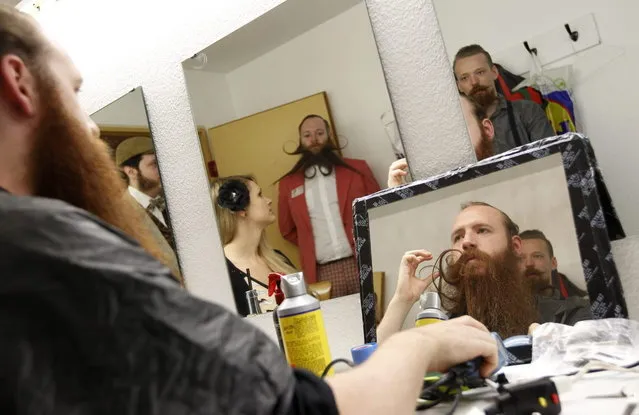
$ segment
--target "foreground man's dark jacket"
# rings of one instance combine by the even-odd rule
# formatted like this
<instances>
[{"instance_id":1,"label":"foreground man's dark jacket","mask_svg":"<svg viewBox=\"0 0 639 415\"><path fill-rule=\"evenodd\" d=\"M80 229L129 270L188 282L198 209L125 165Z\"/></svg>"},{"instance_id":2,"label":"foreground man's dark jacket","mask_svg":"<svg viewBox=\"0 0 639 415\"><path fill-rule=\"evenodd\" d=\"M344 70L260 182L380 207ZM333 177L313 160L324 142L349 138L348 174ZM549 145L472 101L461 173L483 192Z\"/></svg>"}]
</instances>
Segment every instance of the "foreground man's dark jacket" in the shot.
<instances>
[{"instance_id":1,"label":"foreground man's dark jacket","mask_svg":"<svg viewBox=\"0 0 639 415\"><path fill-rule=\"evenodd\" d=\"M0 414L119 414L337 414L331 390L323 381L305 372L290 369L277 346L258 329L221 307L195 298L182 289L171 279L169 271L148 255L131 239L87 213L62 202L42 198L18 197L0 190Z\"/></svg>"}]
</instances>

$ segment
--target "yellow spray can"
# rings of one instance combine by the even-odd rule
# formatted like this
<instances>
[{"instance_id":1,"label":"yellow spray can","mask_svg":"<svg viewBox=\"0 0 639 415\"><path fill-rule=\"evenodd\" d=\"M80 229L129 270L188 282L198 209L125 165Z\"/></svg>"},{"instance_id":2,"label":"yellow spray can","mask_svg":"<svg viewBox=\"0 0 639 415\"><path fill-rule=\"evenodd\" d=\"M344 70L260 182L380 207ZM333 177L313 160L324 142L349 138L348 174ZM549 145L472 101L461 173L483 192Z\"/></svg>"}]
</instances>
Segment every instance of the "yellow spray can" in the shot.
<instances>
[{"instance_id":1,"label":"yellow spray can","mask_svg":"<svg viewBox=\"0 0 639 415\"><path fill-rule=\"evenodd\" d=\"M331 356L319 301L308 293L302 272L281 276L281 288L286 298L277 309L281 335L287 360L291 366L308 370L320 376L331 361Z\"/></svg>"}]
</instances>

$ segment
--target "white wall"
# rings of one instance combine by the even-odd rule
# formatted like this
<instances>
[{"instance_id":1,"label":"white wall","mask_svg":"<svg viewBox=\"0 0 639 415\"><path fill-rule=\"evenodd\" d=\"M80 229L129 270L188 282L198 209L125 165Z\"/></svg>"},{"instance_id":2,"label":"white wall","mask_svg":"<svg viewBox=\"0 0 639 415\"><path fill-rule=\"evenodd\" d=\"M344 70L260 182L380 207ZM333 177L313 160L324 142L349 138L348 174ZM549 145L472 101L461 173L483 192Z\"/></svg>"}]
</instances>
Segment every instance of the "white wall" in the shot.
<instances>
[{"instance_id":1,"label":"white wall","mask_svg":"<svg viewBox=\"0 0 639 415\"><path fill-rule=\"evenodd\" d=\"M192 110L194 115L195 121L198 126L205 126L207 129L227 122L237 118L231 94L230 86L227 80L226 74L217 73L200 70L185 70L184 73L188 88Z\"/></svg>"},{"instance_id":2,"label":"white wall","mask_svg":"<svg viewBox=\"0 0 639 415\"><path fill-rule=\"evenodd\" d=\"M142 94L142 90L139 88L118 99L114 102L101 109L92 115L92 119L100 126L116 126L139 127L148 128L148 122L143 98Z\"/></svg>"},{"instance_id":3,"label":"white wall","mask_svg":"<svg viewBox=\"0 0 639 415\"><path fill-rule=\"evenodd\" d=\"M639 12L639 3L633 0L614 0L605 2L597 0L541 0L533 2L522 0L488 0L480 2L471 2L464 0L435 0L435 6L448 54L451 59L459 48L470 43L479 43L490 52L496 53L521 43L527 38L557 27L562 27L565 22L593 12L603 44L552 65L573 64L576 83L574 91L577 103L577 117L584 133L591 138L601 167L624 226L628 234L639 234L639 216L635 213L639 198L639 187L623 185L639 175L639 165L636 161L639 153L639 143L636 139L636 93L633 81L639 71L639 25L635 22Z\"/></svg>"},{"instance_id":4,"label":"white wall","mask_svg":"<svg viewBox=\"0 0 639 415\"><path fill-rule=\"evenodd\" d=\"M229 73L227 77L237 118L246 116L322 91L326 90L337 132L348 143L344 151L345 156L367 160L381 186L386 186L388 166L394 159L392 148L380 119L381 114L392 109L365 5L361 3L251 62Z\"/></svg>"}]
</instances>

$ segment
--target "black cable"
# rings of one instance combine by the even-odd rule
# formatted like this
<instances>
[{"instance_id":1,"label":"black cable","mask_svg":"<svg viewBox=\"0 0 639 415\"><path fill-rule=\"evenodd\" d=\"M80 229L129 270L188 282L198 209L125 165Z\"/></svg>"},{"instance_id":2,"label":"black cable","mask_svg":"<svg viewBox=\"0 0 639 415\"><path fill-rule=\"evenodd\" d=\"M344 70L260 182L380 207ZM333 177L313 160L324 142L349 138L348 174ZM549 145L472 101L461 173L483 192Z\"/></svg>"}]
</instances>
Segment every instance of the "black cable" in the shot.
<instances>
[{"instance_id":1,"label":"black cable","mask_svg":"<svg viewBox=\"0 0 639 415\"><path fill-rule=\"evenodd\" d=\"M353 362L347 359L342 358L338 358L330 362L326 367L323 372L321 376L321 378L325 378L325 377L333 366L339 363L344 363L351 367L354 367L355 365Z\"/></svg>"},{"instance_id":2,"label":"black cable","mask_svg":"<svg viewBox=\"0 0 639 415\"><path fill-rule=\"evenodd\" d=\"M447 415L453 415L457 408L461 399L462 393L461 395L461 390L460 392L456 394L451 408L447 413Z\"/></svg>"}]
</instances>

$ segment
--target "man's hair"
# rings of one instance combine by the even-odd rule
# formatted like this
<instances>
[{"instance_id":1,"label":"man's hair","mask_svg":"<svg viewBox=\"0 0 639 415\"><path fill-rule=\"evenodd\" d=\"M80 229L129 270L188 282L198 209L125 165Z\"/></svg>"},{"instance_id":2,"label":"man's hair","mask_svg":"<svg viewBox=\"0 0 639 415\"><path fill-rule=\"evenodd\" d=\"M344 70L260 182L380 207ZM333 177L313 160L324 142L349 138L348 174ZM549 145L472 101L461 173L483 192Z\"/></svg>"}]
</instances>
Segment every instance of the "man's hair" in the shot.
<instances>
[{"instance_id":1,"label":"man's hair","mask_svg":"<svg viewBox=\"0 0 639 415\"><path fill-rule=\"evenodd\" d=\"M480 206L489 207L496 210L501 213L505 227L510 238L519 235L519 228L517 224L505 213L501 210L487 203L483 202L476 201L473 201L462 204L461 209L462 211L470 207L476 206Z\"/></svg>"},{"instance_id":2,"label":"man's hair","mask_svg":"<svg viewBox=\"0 0 639 415\"><path fill-rule=\"evenodd\" d=\"M131 167L135 169L139 170L139 166L142 158L144 154L139 154L132 157L125 161L121 164L121 167ZM149 153L144 153L147 154Z\"/></svg>"},{"instance_id":3,"label":"man's hair","mask_svg":"<svg viewBox=\"0 0 639 415\"><path fill-rule=\"evenodd\" d=\"M30 69L35 69L40 66L41 58L47 50L47 43L35 21L32 17L12 7L4 5L0 5L0 58L10 54L14 54L20 57Z\"/></svg>"},{"instance_id":4,"label":"man's hair","mask_svg":"<svg viewBox=\"0 0 639 415\"><path fill-rule=\"evenodd\" d=\"M493 63L492 58L490 54L478 44L472 44L463 47L459 49L455 56L453 64L453 70L454 74L458 60L469 57L479 54L483 54L486 58L489 65L492 69Z\"/></svg>"},{"instance_id":5,"label":"man's hair","mask_svg":"<svg viewBox=\"0 0 639 415\"><path fill-rule=\"evenodd\" d=\"M529 240L536 239L544 241L546 244L550 255L550 259L554 257L554 252L553 247L550 241L546 238L545 234L541 231L536 229L531 229L533 230L528 230L521 232L519 236L523 240Z\"/></svg>"}]
</instances>

